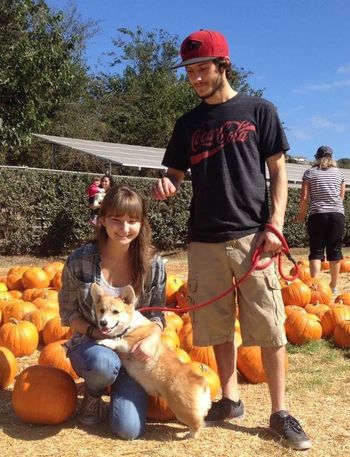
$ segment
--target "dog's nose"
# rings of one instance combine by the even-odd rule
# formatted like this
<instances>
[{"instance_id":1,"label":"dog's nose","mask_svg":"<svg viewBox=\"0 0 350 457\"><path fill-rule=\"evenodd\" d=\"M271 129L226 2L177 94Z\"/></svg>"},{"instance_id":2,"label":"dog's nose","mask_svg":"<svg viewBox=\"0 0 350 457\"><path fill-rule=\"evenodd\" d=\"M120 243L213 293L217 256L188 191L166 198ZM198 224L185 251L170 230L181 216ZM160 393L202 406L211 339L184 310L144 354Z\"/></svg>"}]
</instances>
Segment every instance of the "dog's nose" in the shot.
<instances>
[{"instance_id":1,"label":"dog's nose","mask_svg":"<svg viewBox=\"0 0 350 457\"><path fill-rule=\"evenodd\" d=\"M107 321L105 320L100 320L99 323L101 327L106 327L107 325Z\"/></svg>"}]
</instances>

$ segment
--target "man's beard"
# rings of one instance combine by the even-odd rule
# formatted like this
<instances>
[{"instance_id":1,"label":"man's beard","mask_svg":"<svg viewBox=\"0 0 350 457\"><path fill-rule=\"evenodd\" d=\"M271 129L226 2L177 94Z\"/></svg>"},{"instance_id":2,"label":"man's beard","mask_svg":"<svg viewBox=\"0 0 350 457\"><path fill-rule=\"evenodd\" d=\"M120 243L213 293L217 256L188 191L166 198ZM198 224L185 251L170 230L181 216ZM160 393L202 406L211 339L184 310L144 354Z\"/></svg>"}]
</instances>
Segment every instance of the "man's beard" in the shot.
<instances>
[{"instance_id":1,"label":"man's beard","mask_svg":"<svg viewBox=\"0 0 350 457\"><path fill-rule=\"evenodd\" d=\"M222 88L224 84L223 79L221 75L218 75L217 79L213 88L209 93L202 96L198 96L203 100L205 100L213 96L218 91Z\"/></svg>"}]
</instances>

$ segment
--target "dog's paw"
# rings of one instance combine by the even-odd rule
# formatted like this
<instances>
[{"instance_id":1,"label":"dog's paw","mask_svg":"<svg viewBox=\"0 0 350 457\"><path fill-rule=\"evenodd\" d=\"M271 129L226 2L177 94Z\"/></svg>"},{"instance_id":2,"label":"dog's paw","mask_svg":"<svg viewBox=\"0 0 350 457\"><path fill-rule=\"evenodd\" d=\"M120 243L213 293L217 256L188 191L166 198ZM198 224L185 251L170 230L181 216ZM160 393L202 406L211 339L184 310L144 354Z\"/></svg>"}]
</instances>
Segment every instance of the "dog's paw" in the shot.
<instances>
[{"instance_id":1,"label":"dog's paw","mask_svg":"<svg viewBox=\"0 0 350 457\"><path fill-rule=\"evenodd\" d=\"M111 339L102 339L100 340L96 340L96 343L103 346L107 347L114 350L115 348L115 342Z\"/></svg>"}]
</instances>

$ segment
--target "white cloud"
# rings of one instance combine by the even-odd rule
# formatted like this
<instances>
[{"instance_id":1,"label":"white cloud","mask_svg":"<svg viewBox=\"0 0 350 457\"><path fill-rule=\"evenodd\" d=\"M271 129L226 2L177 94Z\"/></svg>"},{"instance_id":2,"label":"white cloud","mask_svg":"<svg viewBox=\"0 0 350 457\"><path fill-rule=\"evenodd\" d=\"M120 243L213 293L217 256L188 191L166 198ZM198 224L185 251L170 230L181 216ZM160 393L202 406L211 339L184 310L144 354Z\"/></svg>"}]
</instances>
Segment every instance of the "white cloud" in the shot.
<instances>
[{"instance_id":1,"label":"white cloud","mask_svg":"<svg viewBox=\"0 0 350 457\"><path fill-rule=\"evenodd\" d=\"M338 133L342 133L347 129L344 125L330 121L330 120L324 117L318 116L314 116L316 117L311 118L311 123L315 128L324 129L331 129Z\"/></svg>"},{"instance_id":2,"label":"white cloud","mask_svg":"<svg viewBox=\"0 0 350 457\"><path fill-rule=\"evenodd\" d=\"M337 73L350 73L350 64L346 64L348 65L341 66L337 69Z\"/></svg>"},{"instance_id":3,"label":"white cloud","mask_svg":"<svg viewBox=\"0 0 350 457\"><path fill-rule=\"evenodd\" d=\"M291 131L294 137L300 140L306 140L311 138L311 136L308 131L305 130L300 128L292 128Z\"/></svg>"},{"instance_id":4,"label":"white cloud","mask_svg":"<svg viewBox=\"0 0 350 457\"><path fill-rule=\"evenodd\" d=\"M338 81L329 82L331 83L318 84L314 84L297 89L294 90L295 93L299 93L302 94L311 92L315 92L326 91L345 87L350 86L350 79L346 80Z\"/></svg>"}]
</instances>

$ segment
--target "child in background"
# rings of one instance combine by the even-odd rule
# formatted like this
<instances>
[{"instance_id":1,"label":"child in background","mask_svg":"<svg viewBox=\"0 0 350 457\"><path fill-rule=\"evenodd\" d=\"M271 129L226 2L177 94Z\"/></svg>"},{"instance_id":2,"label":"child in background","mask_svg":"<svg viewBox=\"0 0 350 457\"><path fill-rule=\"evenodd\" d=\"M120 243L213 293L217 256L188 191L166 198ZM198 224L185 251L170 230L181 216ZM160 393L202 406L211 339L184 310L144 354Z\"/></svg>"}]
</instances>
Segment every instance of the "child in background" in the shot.
<instances>
[{"instance_id":1,"label":"child in background","mask_svg":"<svg viewBox=\"0 0 350 457\"><path fill-rule=\"evenodd\" d=\"M105 190L104 188L100 187L101 183L101 180L99 176L94 176L92 179L91 184L87 187L86 192L88 196L88 203L90 210L90 222L94 225L96 225L96 222L98 213L99 205L97 207L95 202L98 197L103 194L104 194Z\"/></svg>"}]
</instances>

